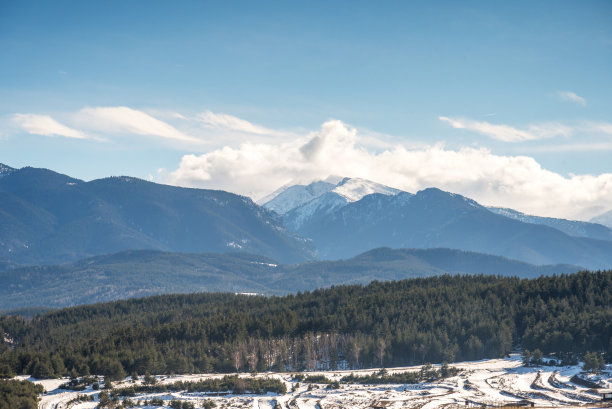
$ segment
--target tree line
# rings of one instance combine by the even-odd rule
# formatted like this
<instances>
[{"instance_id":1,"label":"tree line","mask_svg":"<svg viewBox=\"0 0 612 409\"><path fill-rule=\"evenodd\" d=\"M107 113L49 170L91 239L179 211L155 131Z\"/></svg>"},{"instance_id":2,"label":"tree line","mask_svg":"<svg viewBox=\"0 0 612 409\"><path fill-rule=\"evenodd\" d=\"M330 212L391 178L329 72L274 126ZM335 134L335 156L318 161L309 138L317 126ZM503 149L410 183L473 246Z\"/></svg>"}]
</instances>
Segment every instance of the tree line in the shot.
<instances>
[{"instance_id":1,"label":"tree line","mask_svg":"<svg viewBox=\"0 0 612 409\"><path fill-rule=\"evenodd\" d=\"M4 380L0 379L0 409L37 409L38 405L38 395L43 393L44 388L40 385L35 385L34 383L26 381Z\"/></svg>"},{"instance_id":2,"label":"tree line","mask_svg":"<svg viewBox=\"0 0 612 409\"><path fill-rule=\"evenodd\" d=\"M603 271L523 279L494 276L445 276L389 282L373 282L368 285L339 286L281 297L250 296L221 293L158 296L62 309L40 315L28 321L18 317L0 317L0 331L5 335L0 346L0 375L29 374L39 378L67 375L78 376L93 374L119 379L127 375L154 373L160 374L210 372L289 371L386 367L502 357L518 346L570 358L592 353L602 354L609 363L612 359L612 271Z\"/></svg>"}]
</instances>

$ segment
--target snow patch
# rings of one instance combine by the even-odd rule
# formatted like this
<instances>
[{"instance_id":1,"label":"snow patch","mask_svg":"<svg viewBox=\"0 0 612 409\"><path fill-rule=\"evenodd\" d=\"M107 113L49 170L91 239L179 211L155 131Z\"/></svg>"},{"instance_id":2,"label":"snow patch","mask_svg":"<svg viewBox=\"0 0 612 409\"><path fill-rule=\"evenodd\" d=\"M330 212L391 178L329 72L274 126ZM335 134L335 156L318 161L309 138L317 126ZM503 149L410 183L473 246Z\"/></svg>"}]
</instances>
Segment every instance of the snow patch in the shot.
<instances>
[{"instance_id":1,"label":"snow patch","mask_svg":"<svg viewBox=\"0 0 612 409\"><path fill-rule=\"evenodd\" d=\"M229 241L231 242L227 242L226 245L228 247L238 249L242 249L243 247L243 246L239 244L234 241Z\"/></svg>"},{"instance_id":2,"label":"snow patch","mask_svg":"<svg viewBox=\"0 0 612 409\"><path fill-rule=\"evenodd\" d=\"M398 194L403 191L393 188L371 181L359 178L345 178L332 190L345 198L350 202L354 202L360 200L365 196L376 193L390 196Z\"/></svg>"},{"instance_id":3,"label":"snow patch","mask_svg":"<svg viewBox=\"0 0 612 409\"><path fill-rule=\"evenodd\" d=\"M193 402L198 408L204 400L211 400L219 407L273 408L277 403L284 408L371 408L376 402L390 409L408 408L417 409L441 409L447 407L470 407L515 405L521 402L533 403L536 407L550 407L577 408L598 402L600 398L585 387L570 384L569 379L575 374L581 372L580 366L564 367L524 367L518 354L505 359L495 359L457 363L451 365L464 370L456 376L436 381L416 384L375 385L341 384L339 389L327 389L325 384L313 384L311 390L305 382L299 384L290 373L267 373L242 376L273 377L285 382L288 392L283 395L245 395L229 394L222 396L201 393L175 392L168 394L140 394L131 400L161 397L165 400L174 399ZM66 407L67 402L82 393L97 396L98 391L71 392L57 389L63 380L34 380L45 386L50 393L43 395L39 408L44 409ZM180 381L197 381L201 379L221 378L223 374L196 374L156 377L159 383L164 384ZM379 372L378 368L362 370L345 370L322 372L309 372L308 375L323 375L332 380L338 380L351 373L363 375ZM390 373L421 370L419 366L386 369ZM113 386L120 387L131 386L131 380L127 379ZM603 381L609 382L611 374L607 371L599 375ZM91 406L75 406L82 409Z\"/></svg>"}]
</instances>

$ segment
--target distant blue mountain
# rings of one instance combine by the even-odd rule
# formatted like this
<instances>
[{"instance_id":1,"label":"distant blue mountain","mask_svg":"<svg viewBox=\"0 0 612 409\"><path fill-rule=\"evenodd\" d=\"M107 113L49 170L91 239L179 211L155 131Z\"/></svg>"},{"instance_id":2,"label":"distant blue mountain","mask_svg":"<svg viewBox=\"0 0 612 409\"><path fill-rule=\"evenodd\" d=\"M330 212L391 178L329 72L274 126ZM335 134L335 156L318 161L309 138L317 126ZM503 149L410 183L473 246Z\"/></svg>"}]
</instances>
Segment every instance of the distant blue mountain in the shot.
<instances>
[{"instance_id":1,"label":"distant blue mountain","mask_svg":"<svg viewBox=\"0 0 612 409\"><path fill-rule=\"evenodd\" d=\"M612 240L612 229L602 224L591 222L578 221L556 218L534 216L525 214L512 209L495 207L488 207L488 209L495 213L517 220L527 223L538 224L549 226L559 230L571 236L591 238L603 240Z\"/></svg>"},{"instance_id":2,"label":"distant blue mountain","mask_svg":"<svg viewBox=\"0 0 612 409\"><path fill-rule=\"evenodd\" d=\"M383 246L395 248L425 248L444 247L502 256L534 264L567 264L578 265L593 269L612 268L612 241L608 240L610 231L605 226L555 219L518 217L518 212L502 214L498 209L491 210L466 197L431 188L413 194L406 192L386 190L379 188L380 193L367 194L351 201L331 189L307 202L285 211L283 215L285 225L299 234L312 239L318 250L319 257L325 259L339 259L352 257L370 249ZM275 206L283 206L279 198L275 198Z\"/></svg>"},{"instance_id":3,"label":"distant blue mountain","mask_svg":"<svg viewBox=\"0 0 612 409\"><path fill-rule=\"evenodd\" d=\"M606 226L612 229L612 210L610 210L606 212L595 217L591 219L591 222L596 223L598 223Z\"/></svg>"},{"instance_id":4,"label":"distant blue mountain","mask_svg":"<svg viewBox=\"0 0 612 409\"><path fill-rule=\"evenodd\" d=\"M286 230L277 214L258 206L249 198L222 191L183 188L157 184L130 177L113 177L86 182L45 169L29 168L15 169L2 165L0 171L0 265L62 263L96 255L131 249L149 249L188 252L214 252L245 251L265 255L284 262L297 262L311 259L313 254L310 242Z\"/></svg>"},{"instance_id":5,"label":"distant blue mountain","mask_svg":"<svg viewBox=\"0 0 612 409\"><path fill-rule=\"evenodd\" d=\"M546 275L578 272L581 267L562 265L536 266L502 257L447 249L400 249L378 248L346 260L308 262L292 265L284 265L266 257L240 253L210 254L171 253L149 250L126 251L114 254L98 256L61 265L24 267L0 273L0 311L28 307L59 307L168 293L213 292L243 292L276 295L346 284L367 284L374 280L385 281L445 274L489 274L530 278Z\"/></svg>"}]
</instances>

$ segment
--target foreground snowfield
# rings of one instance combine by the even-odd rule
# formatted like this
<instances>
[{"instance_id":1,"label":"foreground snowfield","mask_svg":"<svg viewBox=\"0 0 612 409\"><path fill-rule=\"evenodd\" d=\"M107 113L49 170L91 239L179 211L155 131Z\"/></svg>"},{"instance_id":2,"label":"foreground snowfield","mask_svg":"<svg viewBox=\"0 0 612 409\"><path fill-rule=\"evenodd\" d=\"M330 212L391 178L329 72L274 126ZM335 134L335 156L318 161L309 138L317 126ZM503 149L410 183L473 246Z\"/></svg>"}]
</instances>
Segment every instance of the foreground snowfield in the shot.
<instances>
[{"instance_id":1,"label":"foreground snowfield","mask_svg":"<svg viewBox=\"0 0 612 409\"><path fill-rule=\"evenodd\" d=\"M314 385L309 392L307 384L302 383L295 391L291 392L296 383L292 378L292 374L279 374L271 373L255 375L280 378L285 383L289 392L284 395L233 395L219 396L185 392L141 395L131 399L135 401L158 397L166 401L168 406L172 399L192 401L198 409L204 400L213 400L219 408L241 408L270 409L279 404L281 408L298 409L368 408L376 406L390 408L411 408L426 409L460 407L485 405L494 406L511 405L526 400L538 407L601 407L600 397L594 390L572 383L569 378L581 371L580 366L560 367L523 367L518 356L508 358L459 363L452 365L464 370L457 376L434 382L411 385L357 385L341 384L340 389L326 389L325 385ZM98 391L88 389L82 392L74 392L57 389L64 380L35 380L47 389L38 407L42 409L77 409L96 408L97 402L67 404L79 394L93 395L97 398ZM159 382L170 383L180 380L193 381L200 379L223 376L215 374L198 374L167 377L158 377ZM333 381L351 373L367 374L378 371L375 369L356 371L334 371L310 373L305 375L322 374ZM599 376L600 384L606 388L612 388L612 378L609 365L608 370ZM389 368L390 373L417 370L421 367ZM123 382L115 383L114 387L130 386L133 382L127 379ZM155 407L142 405L136 407L151 409ZM244 374L249 377L254 375Z\"/></svg>"}]
</instances>

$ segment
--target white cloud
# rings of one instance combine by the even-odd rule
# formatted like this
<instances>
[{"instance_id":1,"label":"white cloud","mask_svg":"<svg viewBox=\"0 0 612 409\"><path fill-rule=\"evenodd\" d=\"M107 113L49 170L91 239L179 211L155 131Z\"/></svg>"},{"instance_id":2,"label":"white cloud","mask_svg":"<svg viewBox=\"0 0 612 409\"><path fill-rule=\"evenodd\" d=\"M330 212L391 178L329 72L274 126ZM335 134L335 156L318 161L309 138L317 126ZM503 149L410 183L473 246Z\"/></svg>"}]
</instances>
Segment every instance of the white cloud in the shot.
<instances>
[{"instance_id":1,"label":"white cloud","mask_svg":"<svg viewBox=\"0 0 612 409\"><path fill-rule=\"evenodd\" d=\"M525 156L502 156L493 154L487 149L466 148L450 150L438 145L416 148L408 148L400 144L377 152L365 148L358 132L340 121L331 120L323 124L321 130L302 138L281 144L263 143L245 143L236 148L228 146L202 155L185 155L178 168L167 176L167 182L180 185L228 190L258 198L293 180L322 179L330 175L360 177L412 192L432 186L471 197L483 204L510 207L532 214L583 219L587 219L607 209L612 201L612 174L564 176L542 168L533 158Z\"/></svg>"},{"instance_id":2,"label":"white cloud","mask_svg":"<svg viewBox=\"0 0 612 409\"><path fill-rule=\"evenodd\" d=\"M69 138L82 139L90 138L85 133L62 124L51 117L47 115L27 114L14 114L12 118L14 123L30 134L42 135L45 136L61 136Z\"/></svg>"},{"instance_id":3,"label":"white cloud","mask_svg":"<svg viewBox=\"0 0 612 409\"><path fill-rule=\"evenodd\" d=\"M587 122L583 129L589 132L602 133L609 135L612 135L612 123L600 122Z\"/></svg>"},{"instance_id":4,"label":"white cloud","mask_svg":"<svg viewBox=\"0 0 612 409\"><path fill-rule=\"evenodd\" d=\"M557 94L560 99L564 101L567 101L572 102L578 104L582 106L586 106L587 102L585 98L581 97L574 93L569 91L558 91Z\"/></svg>"},{"instance_id":5,"label":"white cloud","mask_svg":"<svg viewBox=\"0 0 612 409\"><path fill-rule=\"evenodd\" d=\"M612 142L590 142L586 143L581 143L559 144L549 145L530 148L530 152L535 153L549 153L582 152L593 152L612 151Z\"/></svg>"},{"instance_id":6,"label":"white cloud","mask_svg":"<svg viewBox=\"0 0 612 409\"><path fill-rule=\"evenodd\" d=\"M77 112L74 119L79 125L104 133L131 134L160 137L165 139L183 142L200 143L199 139L186 134L180 131L171 125L152 116L144 112L123 106L116 107L86 107Z\"/></svg>"},{"instance_id":7,"label":"white cloud","mask_svg":"<svg viewBox=\"0 0 612 409\"><path fill-rule=\"evenodd\" d=\"M166 110L139 110L124 106L98 106L96 107L86 107L72 113L63 113L70 127L59 122L50 116L33 114L16 114L12 116L13 122L26 131L43 135L60 135L75 138L87 138L106 140L94 135L104 135L105 138L117 135L140 135L150 137L155 137L174 142L173 147L212 148L222 146L227 143L236 144L242 141L269 141L271 137L277 140L287 140L295 137L294 133L266 128L228 114L206 111L197 115L188 115Z\"/></svg>"},{"instance_id":8,"label":"white cloud","mask_svg":"<svg viewBox=\"0 0 612 409\"><path fill-rule=\"evenodd\" d=\"M243 119L231 115L220 113L214 113L207 110L197 116L198 120L208 127L221 130L261 135L273 136L283 133L257 125Z\"/></svg>"},{"instance_id":9,"label":"white cloud","mask_svg":"<svg viewBox=\"0 0 612 409\"><path fill-rule=\"evenodd\" d=\"M494 124L483 121L475 121L463 118L451 118L440 115L439 120L450 124L453 128L470 130L500 141L507 142L519 142L544 139L560 136L570 136L573 130L572 128L562 124L552 122L529 126L526 130L522 130L503 124Z\"/></svg>"}]
</instances>

